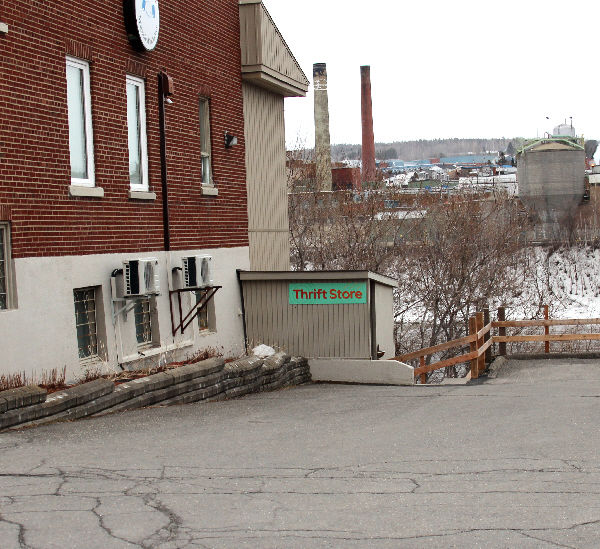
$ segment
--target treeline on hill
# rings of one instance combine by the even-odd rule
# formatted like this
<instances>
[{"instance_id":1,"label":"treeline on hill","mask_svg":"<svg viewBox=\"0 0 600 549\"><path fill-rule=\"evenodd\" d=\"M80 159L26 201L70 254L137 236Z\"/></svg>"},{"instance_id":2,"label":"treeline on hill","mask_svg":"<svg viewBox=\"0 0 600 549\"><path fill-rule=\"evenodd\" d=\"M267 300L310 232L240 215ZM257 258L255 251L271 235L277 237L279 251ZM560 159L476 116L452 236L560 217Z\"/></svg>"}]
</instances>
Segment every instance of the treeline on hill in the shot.
<instances>
[{"instance_id":1,"label":"treeline on hill","mask_svg":"<svg viewBox=\"0 0 600 549\"><path fill-rule=\"evenodd\" d=\"M479 154L488 151L505 151L512 149L516 150L523 142L524 138L493 138L489 139L477 138L466 139L462 138L419 140L389 143L376 143L376 156L378 160L399 159L408 161L466 154L468 152ZM332 159L336 161L360 159L361 155L361 144L337 144L332 146Z\"/></svg>"}]
</instances>

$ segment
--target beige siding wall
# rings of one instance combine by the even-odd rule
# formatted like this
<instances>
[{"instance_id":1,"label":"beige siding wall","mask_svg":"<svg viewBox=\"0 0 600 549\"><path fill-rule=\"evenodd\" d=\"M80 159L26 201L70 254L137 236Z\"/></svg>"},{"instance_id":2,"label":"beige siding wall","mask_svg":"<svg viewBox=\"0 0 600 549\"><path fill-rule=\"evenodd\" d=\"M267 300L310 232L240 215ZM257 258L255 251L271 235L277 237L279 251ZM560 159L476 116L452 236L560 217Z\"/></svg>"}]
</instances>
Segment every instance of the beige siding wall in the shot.
<instances>
[{"instance_id":1,"label":"beige siding wall","mask_svg":"<svg viewBox=\"0 0 600 549\"><path fill-rule=\"evenodd\" d=\"M243 83L247 181L249 224L250 256L250 270L289 270L289 231L287 189L285 169L286 152L285 148L284 97L247 83Z\"/></svg>"},{"instance_id":2,"label":"beige siding wall","mask_svg":"<svg viewBox=\"0 0 600 549\"><path fill-rule=\"evenodd\" d=\"M258 3L240 5L240 19L242 62L242 67L262 65L298 85L306 87L309 83L301 68L289 49L282 36L263 4Z\"/></svg>"},{"instance_id":3,"label":"beige siding wall","mask_svg":"<svg viewBox=\"0 0 600 549\"><path fill-rule=\"evenodd\" d=\"M242 66L247 65L255 65L261 63L261 18L262 6L259 4L249 4L240 6L240 34L242 57Z\"/></svg>"},{"instance_id":4,"label":"beige siding wall","mask_svg":"<svg viewBox=\"0 0 600 549\"><path fill-rule=\"evenodd\" d=\"M290 305L288 294L289 281L244 281L243 286L248 343L252 346L263 343L281 348L290 354L310 357L337 358L344 357L369 359L370 355L370 304L332 305Z\"/></svg>"}]
</instances>

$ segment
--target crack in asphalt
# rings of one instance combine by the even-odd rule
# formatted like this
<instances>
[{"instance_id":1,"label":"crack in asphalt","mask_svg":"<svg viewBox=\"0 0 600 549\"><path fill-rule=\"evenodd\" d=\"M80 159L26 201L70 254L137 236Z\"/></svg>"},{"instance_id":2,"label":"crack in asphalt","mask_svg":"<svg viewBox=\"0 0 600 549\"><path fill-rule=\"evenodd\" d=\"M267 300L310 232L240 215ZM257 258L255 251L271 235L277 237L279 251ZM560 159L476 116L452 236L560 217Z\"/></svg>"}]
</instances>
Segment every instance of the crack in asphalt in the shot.
<instances>
[{"instance_id":1,"label":"crack in asphalt","mask_svg":"<svg viewBox=\"0 0 600 549\"><path fill-rule=\"evenodd\" d=\"M522 531L518 531L519 534L527 538L532 539L536 541L541 541L545 543L547 543L553 546L558 547L569 549L577 549L579 548L573 546L561 544L557 542L552 540L548 540L525 533L527 532Z\"/></svg>"},{"instance_id":2,"label":"crack in asphalt","mask_svg":"<svg viewBox=\"0 0 600 549\"><path fill-rule=\"evenodd\" d=\"M315 388L315 406L304 399L286 400L275 406L276 399L229 403L224 410L171 409L148 420L141 415L36 430L0 435L0 533L2 549L41 549L52 544L68 547L73 538L92 549L120 547L151 548L274 546L393 546L462 545L525 545L568 548L600 540L600 463L597 459L596 416L592 401L582 402L580 390L598 395L598 387L569 390L568 400L553 399L546 405L531 389L519 387L515 395L489 394L494 388L453 388L419 394L390 390L344 389L341 401L330 400L337 389ZM413 398L444 401L436 408L421 410L428 403Z\"/></svg>"},{"instance_id":3,"label":"crack in asphalt","mask_svg":"<svg viewBox=\"0 0 600 549\"><path fill-rule=\"evenodd\" d=\"M1 512L0 515L0 522L2 522L16 526L18 529L18 536L17 538L19 546L19 549L34 549L26 543L25 539L26 527L21 523L16 521L12 521L5 518Z\"/></svg>"},{"instance_id":4,"label":"crack in asphalt","mask_svg":"<svg viewBox=\"0 0 600 549\"><path fill-rule=\"evenodd\" d=\"M145 505L157 511L167 518L168 521L167 526L162 526L141 541L141 546L150 548L156 546L156 541L163 543L170 542L176 540L183 525L183 519L172 510L159 499L157 494L145 494L143 500Z\"/></svg>"},{"instance_id":5,"label":"crack in asphalt","mask_svg":"<svg viewBox=\"0 0 600 549\"><path fill-rule=\"evenodd\" d=\"M59 512L70 510L93 513L100 530L113 539L132 547L150 548L168 544L180 547L214 539L232 539L240 534L243 539L261 539L261 535L276 534L279 538L330 539L354 541L380 540L401 541L442 537L480 532L512 532L556 547L569 548L573 547L545 537L584 526L600 524L600 520L578 523L567 527L523 528L484 528L460 529L414 536L367 536L365 532L350 530L316 529L285 529L285 517L291 508L276 497L285 495L319 496L370 495L375 496L453 494L464 495L499 494L538 494L595 495L588 488L599 483L589 479L579 482L545 479L538 482L548 484L548 490L489 489L453 490L428 490L423 481L442 482L444 478L455 479L470 475L475 483L489 482L488 475L501 475L492 481L515 483L518 479L506 479L503 475L540 473L575 474L585 479L600 472L583 470L584 465L573 459L548 460L561 463L564 467L486 468L471 471L431 472L412 472L411 476L391 470L364 471L365 467L381 466L381 463L339 467L290 468L292 475L278 475L279 468L244 469L226 468L215 474L215 468L190 467L185 469L193 472L189 477L182 477L178 468L164 467L159 471L152 468L153 476L140 475L141 470L108 470L101 468L55 467L53 473L0 473L1 479L54 479L58 481L56 488L49 493L21 494L15 493L2 497L0 521L18 528L18 549L34 549L27 541L27 519L14 520L16 516L26 516L30 512L21 508L33 498L45 495L52 497L91 500L93 505L92 509L70 504L60 507ZM234 528L206 528L188 525L181 516L160 498L166 496L177 497L182 495L203 497L218 496L246 496L253 502L250 507L267 503L271 529L258 526ZM140 541L132 541L110 528L100 510L104 501L120 495L138 499L153 512L158 512L166 521ZM381 483L391 480L407 483L406 487L382 491L375 486L371 490L361 487L355 490L299 489L272 489L268 481L295 482L304 480L313 483L336 481L350 483L358 480ZM127 482L127 487L95 494L92 488L88 491L68 492L69 481L87 481L105 480ZM217 488L211 483L244 481L255 480L258 486L249 489L243 486L238 489L230 487ZM168 484L193 481L198 489L184 492L177 489L169 490ZM569 483L570 490L559 490L556 484ZM53 514L58 510L37 510L33 513ZM22 507L10 510L17 502ZM248 474L251 469L256 475Z\"/></svg>"},{"instance_id":6,"label":"crack in asphalt","mask_svg":"<svg viewBox=\"0 0 600 549\"><path fill-rule=\"evenodd\" d=\"M108 536L122 542L135 547L142 547L138 544L132 543L131 541L124 538L116 535L105 523L103 515L99 513L98 509L102 505L102 501L100 497L96 497L96 505L90 511L97 517L99 526Z\"/></svg>"}]
</instances>

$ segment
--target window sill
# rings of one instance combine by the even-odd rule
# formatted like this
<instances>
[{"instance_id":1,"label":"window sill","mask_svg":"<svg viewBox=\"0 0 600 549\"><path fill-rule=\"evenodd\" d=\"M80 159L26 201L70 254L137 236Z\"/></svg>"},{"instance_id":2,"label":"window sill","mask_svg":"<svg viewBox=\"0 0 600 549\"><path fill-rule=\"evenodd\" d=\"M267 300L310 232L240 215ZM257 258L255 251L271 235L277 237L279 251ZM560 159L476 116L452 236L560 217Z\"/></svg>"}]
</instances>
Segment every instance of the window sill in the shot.
<instances>
[{"instance_id":1,"label":"window sill","mask_svg":"<svg viewBox=\"0 0 600 549\"><path fill-rule=\"evenodd\" d=\"M130 200L151 201L156 200L156 193L147 191L129 190L128 195Z\"/></svg>"},{"instance_id":2,"label":"window sill","mask_svg":"<svg viewBox=\"0 0 600 549\"><path fill-rule=\"evenodd\" d=\"M107 361L98 355L93 355L91 356L78 359L82 368L91 367L101 365Z\"/></svg>"},{"instance_id":3,"label":"window sill","mask_svg":"<svg viewBox=\"0 0 600 549\"><path fill-rule=\"evenodd\" d=\"M219 193L217 188L213 186L203 185L201 189L202 191L202 195L213 196L218 196Z\"/></svg>"},{"instance_id":4,"label":"window sill","mask_svg":"<svg viewBox=\"0 0 600 549\"><path fill-rule=\"evenodd\" d=\"M100 187L89 187L85 186L69 185L69 195L72 197L81 197L104 198L104 189Z\"/></svg>"},{"instance_id":5,"label":"window sill","mask_svg":"<svg viewBox=\"0 0 600 549\"><path fill-rule=\"evenodd\" d=\"M200 337L204 337L217 334L217 331L209 328L210 329L199 330L198 333Z\"/></svg>"},{"instance_id":6,"label":"window sill","mask_svg":"<svg viewBox=\"0 0 600 549\"><path fill-rule=\"evenodd\" d=\"M120 364L124 364L142 360L146 358L152 357L175 350L182 349L193 346L194 342L186 340L182 342L161 347L151 347L144 350L142 348L143 355L138 353L126 356L121 359Z\"/></svg>"}]
</instances>

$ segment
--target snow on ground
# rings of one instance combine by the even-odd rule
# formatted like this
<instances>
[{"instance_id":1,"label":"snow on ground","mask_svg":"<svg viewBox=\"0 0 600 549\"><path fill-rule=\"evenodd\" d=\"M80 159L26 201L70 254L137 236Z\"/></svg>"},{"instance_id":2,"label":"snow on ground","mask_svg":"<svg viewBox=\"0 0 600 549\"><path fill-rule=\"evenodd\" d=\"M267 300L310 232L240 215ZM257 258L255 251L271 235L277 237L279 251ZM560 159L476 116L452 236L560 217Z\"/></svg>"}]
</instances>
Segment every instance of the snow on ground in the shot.
<instances>
[{"instance_id":1,"label":"snow on ground","mask_svg":"<svg viewBox=\"0 0 600 549\"><path fill-rule=\"evenodd\" d=\"M549 305L550 319L579 319L600 318L600 249L578 246L555 250L539 247L526 250L520 263L515 268L516 282L511 293L504 296L497 302L489 303L493 319L498 306L505 305L507 320L543 318L543 305ZM401 341L413 351L419 348L421 329L426 331L431 318L418 303L407 306L408 294L399 296L396 315ZM552 343L550 350L568 352L599 351L599 341L572 342ZM543 343L512 343L509 352L543 352ZM590 325L584 328L564 327L552 327L551 333L598 332L597 326ZM429 382L440 383L444 376L444 370L439 370L429 377ZM462 364L455 369L459 378L465 376L469 366ZM519 329L519 333L541 333L539 327ZM440 352L432 362L448 356ZM410 273L403 273L405 277L410 278ZM511 335L517 333L510 329Z\"/></svg>"},{"instance_id":2,"label":"snow on ground","mask_svg":"<svg viewBox=\"0 0 600 549\"><path fill-rule=\"evenodd\" d=\"M600 318L600 278L598 274L600 263L600 250L583 247L562 248L551 253L545 249L536 246L529 255L529 265L522 265L520 288L517 288L513 296L509 296L507 309L512 309L510 318L525 318L531 315L532 310L537 304L550 306L550 318Z\"/></svg>"},{"instance_id":3,"label":"snow on ground","mask_svg":"<svg viewBox=\"0 0 600 549\"><path fill-rule=\"evenodd\" d=\"M276 353L275 349L271 347L264 344L262 344L252 349L253 355L263 359L273 355Z\"/></svg>"}]
</instances>

